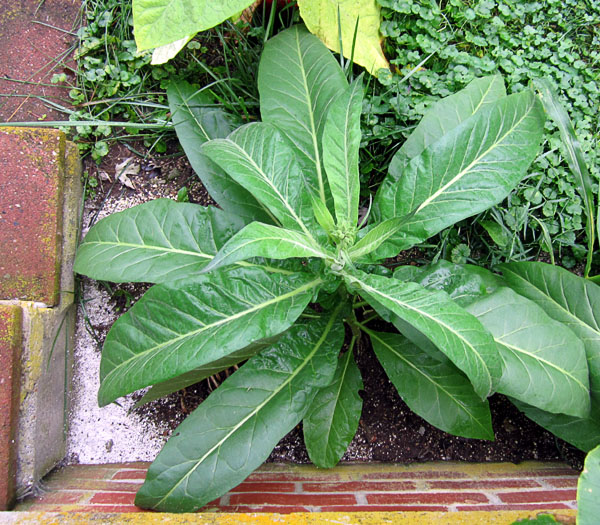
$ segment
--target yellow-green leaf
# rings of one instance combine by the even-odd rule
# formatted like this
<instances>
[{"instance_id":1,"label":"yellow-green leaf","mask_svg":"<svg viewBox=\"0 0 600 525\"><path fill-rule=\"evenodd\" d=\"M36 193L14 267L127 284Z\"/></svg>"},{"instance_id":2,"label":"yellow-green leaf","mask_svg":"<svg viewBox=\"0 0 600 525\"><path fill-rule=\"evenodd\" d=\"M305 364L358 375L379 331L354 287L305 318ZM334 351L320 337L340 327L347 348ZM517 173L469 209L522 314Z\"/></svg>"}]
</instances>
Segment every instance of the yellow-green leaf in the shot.
<instances>
[{"instance_id":1,"label":"yellow-green leaf","mask_svg":"<svg viewBox=\"0 0 600 525\"><path fill-rule=\"evenodd\" d=\"M341 26L343 53L346 58L350 58L352 51L356 22L358 17L358 28L353 58L354 62L364 67L371 74L376 76L381 68L389 69L389 65L381 49L381 37L379 33L380 19L380 7L375 0L298 0L301 16L309 31L321 39L328 48L340 53L339 28ZM338 12L340 20L338 24Z\"/></svg>"}]
</instances>

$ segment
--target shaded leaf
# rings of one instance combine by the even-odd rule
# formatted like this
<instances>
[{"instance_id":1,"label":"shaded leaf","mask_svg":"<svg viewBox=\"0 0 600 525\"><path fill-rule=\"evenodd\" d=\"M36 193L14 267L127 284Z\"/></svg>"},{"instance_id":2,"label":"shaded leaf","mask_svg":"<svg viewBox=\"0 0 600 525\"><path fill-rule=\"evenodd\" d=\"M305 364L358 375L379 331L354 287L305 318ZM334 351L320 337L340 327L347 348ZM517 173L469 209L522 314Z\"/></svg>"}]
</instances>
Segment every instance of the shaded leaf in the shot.
<instances>
[{"instance_id":1,"label":"shaded leaf","mask_svg":"<svg viewBox=\"0 0 600 525\"><path fill-rule=\"evenodd\" d=\"M329 203L331 197L326 188L327 182L323 171L321 142L326 116L330 106L340 93L346 90L348 85L342 70L329 50L300 24L280 33L268 41L264 48L259 67L258 83L262 121L272 123L286 136L297 155L309 187L323 202Z\"/></svg>"},{"instance_id":2,"label":"shaded leaf","mask_svg":"<svg viewBox=\"0 0 600 525\"><path fill-rule=\"evenodd\" d=\"M336 465L343 455L356 433L362 409L362 399L358 393L363 387L361 376L351 351L347 351L344 355L339 358L335 375L331 384L319 390L303 422L303 429L305 444L311 461L320 468L331 468Z\"/></svg>"},{"instance_id":3,"label":"shaded leaf","mask_svg":"<svg viewBox=\"0 0 600 525\"><path fill-rule=\"evenodd\" d=\"M111 215L96 223L86 235L77 252L74 270L95 279L116 282L165 282L187 277L200 271L234 233L243 227L243 221L214 207L205 208L194 204L180 203L167 199L157 199Z\"/></svg>"},{"instance_id":4,"label":"shaded leaf","mask_svg":"<svg viewBox=\"0 0 600 525\"><path fill-rule=\"evenodd\" d=\"M588 370L583 343L564 325L551 319L538 305L507 288L500 289L472 303L466 309L475 316L493 336L503 363L503 371L495 390L547 411L582 417L589 413L590 406Z\"/></svg>"},{"instance_id":5,"label":"shaded leaf","mask_svg":"<svg viewBox=\"0 0 600 525\"><path fill-rule=\"evenodd\" d=\"M221 271L173 283L154 286L125 314L113 326L104 343L100 372L101 385L99 393L99 404L103 406L121 396L154 383L163 382L204 365L218 360L259 340L285 331L300 316L322 280L309 274L282 275L269 273L259 268L238 268L226 272Z\"/></svg>"},{"instance_id":6,"label":"shaded leaf","mask_svg":"<svg viewBox=\"0 0 600 525\"><path fill-rule=\"evenodd\" d=\"M327 318L293 326L274 346L252 358L217 389L180 425L151 466L144 484L136 496L135 505L163 511L192 512L237 485L262 464L278 441L302 420L319 387L329 384L334 374L338 353L343 343L344 330L335 313Z\"/></svg>"},{"instance_id":7,"label":"shaded leaf","mask_svg":"<svg viewBox=\"0 0 600 525\"><path fill-rule=\"evenodd\" d=\"M428 289L445 291L458 305L465 307L474 301L491 293L505 285L501 277L483 268L467 264L456 264L441 260L435 263L420 267L408 266L399 266L394 272L394 278L415 282Z\"/></svg>"},{"instance_id":8,"label":"shaded leaf","mask_svg":"<svg viewBox=\"0 0 600 525\"><path fill-rule=\"evenodd\" d=\"M562 268L538 262L515 262L499 265L508 285L518 293L534 301L552 318L566 325L584 344L590 376L590 387L593 395L600 401L600 288L592 282L577 276Z\"/></svg>"},{"instance_id":9,"label":"shaded leaf","mask_svg":"<svg viewBox=\"0 0 600 525\"><path fill-rule=\"evenodd\" d=\"M262 340L231 354L169 380L153 385L136 404L136 407L171 394L189 386L193 385L207 378L231 367L254 356L260 351L273 343L272 339L276 339L278 336Z\"/></svg>"},{"instance_id":10,"label":"shaded leaf","mask_svg":"<svg viewBox=\"0 0 600 525\"><path fill-rule=\"evenodd\" d=\"M215 101L208 93L182 80L171 81L166 89L172 119L178 139L192 167L213 199L225 210L249 220L269 221L270 217L262 205L243 187L236 182L219 167L201 152L200 147L206 141L217 138L225 138L234 128L229 117L221 108L216 106Z\"/></svg>"},{"instance_id":11,"label":"shaded leaf","mask_svg":"<svg viewBox=\"0 0 600 525\"><path fill-rule=\"evenodd\" d=\"M590 414L583 418L574 417L563 414L554 414L531 406L514 399L510 401L529 418L539 425L553 434L557 437L586 452L600 444L600 407L596 401L592 400Z\"/></svg>"},{"instance_id":12,"label":"shaded leaf","mask_svg":"<svg viewBox=\"0 0 600 525\"><path fill-rule=\"evenodd\" d=\"M475 392L469 380L465 378L455 366L450 363L442 363L433 359L401 335L392 333L381 333L368 331L374 351L388 376L402 398L413 411L431 424L447 432L460 436L479 439L494 439L488 402L480 399Z\"/></svg>"},{"instance_id":13,"label":"shaded leaf","mask_svg":"<svg viewBox=\"0 0 600 525\"><path fill-rule=\"evenodd\" d=\"M338 0L298 0L301 16L308 29L317 36L331 49L336 52L340 53L340 28L344 57L353 59L354 63L361 65L372 75L377 76L380 68L389 69L389 65L382 51L379 29L381 21L379 4L374 0L357 0L350 2L345 2ZM357 21L356 41L354 38Z\"/></svg>"},{"instance_id":14,"label":"shaded leaf","mask_svg":"<svg viewBox=\"0 0 600 525\"><path fill-rule=\"evenodd\" d=\"M484 399L493 392L495 382L502 374L493 338L477 319L455 303L443 292L427 290L419 285L374 275L367 275L360 272L355 276L346 276L347 283L359 287L361 294L384 319L388 320L390 312L412 326L423 334L461 370L470 380L479 396Z\"/></svg>"}]
</instances>

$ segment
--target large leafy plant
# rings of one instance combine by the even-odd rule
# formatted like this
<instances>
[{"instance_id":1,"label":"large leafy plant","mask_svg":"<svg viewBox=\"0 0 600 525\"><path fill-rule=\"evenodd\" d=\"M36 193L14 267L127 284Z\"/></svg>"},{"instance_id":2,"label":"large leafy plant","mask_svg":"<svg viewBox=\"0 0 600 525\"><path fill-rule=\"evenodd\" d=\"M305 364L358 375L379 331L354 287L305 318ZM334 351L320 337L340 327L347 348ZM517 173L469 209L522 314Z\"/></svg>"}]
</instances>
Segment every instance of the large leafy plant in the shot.
<instances>
[{"instance_id":1,"label":"large leafy plant","mask_svg":"<svg viewBox=\"0 0 600 525\"><path fill-rule=\"evenodd\" d=\"M476 79L464 90L436 104L397 153L371 205L360 202L358 162L363 89L360 77L349 85L339 65L322 43L298 25L267 42L258 72L262 120L231 130L226 117L189 84L172 84L169 95L175 126L192 165L222 209L158 200L110 216L91 228L78 252L75 270L100 280L157 282L110 330L102 350L100 405L152 384L145 401L187 386L233 365L245 362L182 423L154 462L135 502L142 507L173 511L194 511L239 483L266 459L276 443L302 420L307 449L314 463L327 468L339 461L356 430L361 412L361 377L353 356L355 342L365 334L395 387L411 409L441 429L464 437L494 439L487 397L498 391L547 414L587 419L591 407L585 346L564 321L544 312L544 308L507 287L501 277L474 267L441 263L428 267L401 266L392 273L382 262L447 227L500 202L518 182L538 151L545 116L540 103L531 90L508 96L498 76Z\"/></svg>"}]
</instances>

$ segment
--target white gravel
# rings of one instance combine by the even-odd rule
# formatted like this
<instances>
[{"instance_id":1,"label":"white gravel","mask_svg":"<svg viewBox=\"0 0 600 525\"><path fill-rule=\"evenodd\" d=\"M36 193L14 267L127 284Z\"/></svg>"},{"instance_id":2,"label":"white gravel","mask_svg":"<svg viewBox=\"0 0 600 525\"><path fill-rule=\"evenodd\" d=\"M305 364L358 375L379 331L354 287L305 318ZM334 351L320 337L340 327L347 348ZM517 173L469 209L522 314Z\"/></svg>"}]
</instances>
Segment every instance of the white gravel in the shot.
<instances>
[{"instance_id":1,"label":"white gravel","mask_svg":"<svg viewBox=\"0 0 600 525\"><path fill-rule=\"evenodd\" d=\"M79 308L75 339L73 380L71 394L71 404L67 445L67 460L71 463L100 464L122 462L153 460L166 441L169 432L167 428L159 428L156 423L130 411L134 403L131 398L118 399L119 403L99 408L97 401L99 382L100 348L86 327L84 312ZM109 294L94 281L84 279L83 301L90 325L108 327L120 316L111 308ZM156 197L174 197L176 189L166 188L163 181L155 181L145 186L145 191L120 198L110 198L103 204L100 218ZM83 221L85 235L90 219L96 210L85 207Z\"/></svg>"},{"instance_id":2,"label":"white gravel","mask_svg":"<svg viewBox=\"0 0 600 525\"><path fill-rule=\"evenodd\" d=\"M68 461L89 464L98 464L133 461L149 461L153 460L165 442L163 434L166 429L157 428L156 424L128 411L134 403L129 397L118 401L121 406L114 403L99 409L97 402L97 394L99 387L100 352L95 341L86 328L83 315L80 310L77 323L74 374L72 390L70 421L67 450ZM117 316L109 306L109 295L92 281L86 281L84 300L86 310L92 325L112 323Z\"/></svg>"}]
</instances>

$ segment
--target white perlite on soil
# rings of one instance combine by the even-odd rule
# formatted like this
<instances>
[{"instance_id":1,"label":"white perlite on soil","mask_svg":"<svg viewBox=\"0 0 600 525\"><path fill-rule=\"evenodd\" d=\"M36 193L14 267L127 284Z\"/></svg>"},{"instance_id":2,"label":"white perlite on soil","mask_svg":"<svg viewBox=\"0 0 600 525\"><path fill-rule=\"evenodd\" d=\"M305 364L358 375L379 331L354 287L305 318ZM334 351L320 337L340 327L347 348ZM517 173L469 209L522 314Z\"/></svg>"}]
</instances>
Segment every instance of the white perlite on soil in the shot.
<instances>
[{"instance_id":1,"label":"white perlite on soil","mask_svg":"<svg viewBox=\"0 0 600 525\"><path fill-rule=\"evenodd\" d=\"M154 459L166 441L169 431L167 427L162 428L155 422L130 411L135 401L128 397L102 408L98 408L97 395L99 387L100 347L89 331L101 326L104 334L120 315L112 308L109 294L94 281L83 278L83 308L79 307L76 327L73 376L67 445L67 462L72 463L99 464L136 461L150 461ZM87 232L91 219L101 207L98 219L152 199L162 197L175 198L178 189L162 180L135 177L135 193L125 190L126 196L110 197L100 205L87 200L83 218L83 236ZM108 180L108 186L119 173L113 173ZM106 179L106 174L101 174L98 179ZM117 181L118 190L124 189ZM87 314L89 326L85 318Z\"/></svg>"},{"instance_id":2,"label":"white perlite on soil","mask_svg":"<svg viewBox=\"0 0 600 525\"><path fill-rule=\"evenodd\" d=\"M133 461L150 461L154 459L165 441L163 434L165 429L157 428L156 423L142 419L139 415L129 412L135 402L131 398L120 399L118 405L114 403L102 408L98 408L97 397L99 386L100 352L97 344L86 328L84 318L80 309L77 321L74 376L72 387L71 408L67 450L67 457L70 463L100 464ZM110 307L108 293L98 288L95 282L86 280L83 299L86 311L92 325L112 324L117 316Z\"/></svg>"}]
</instances>

